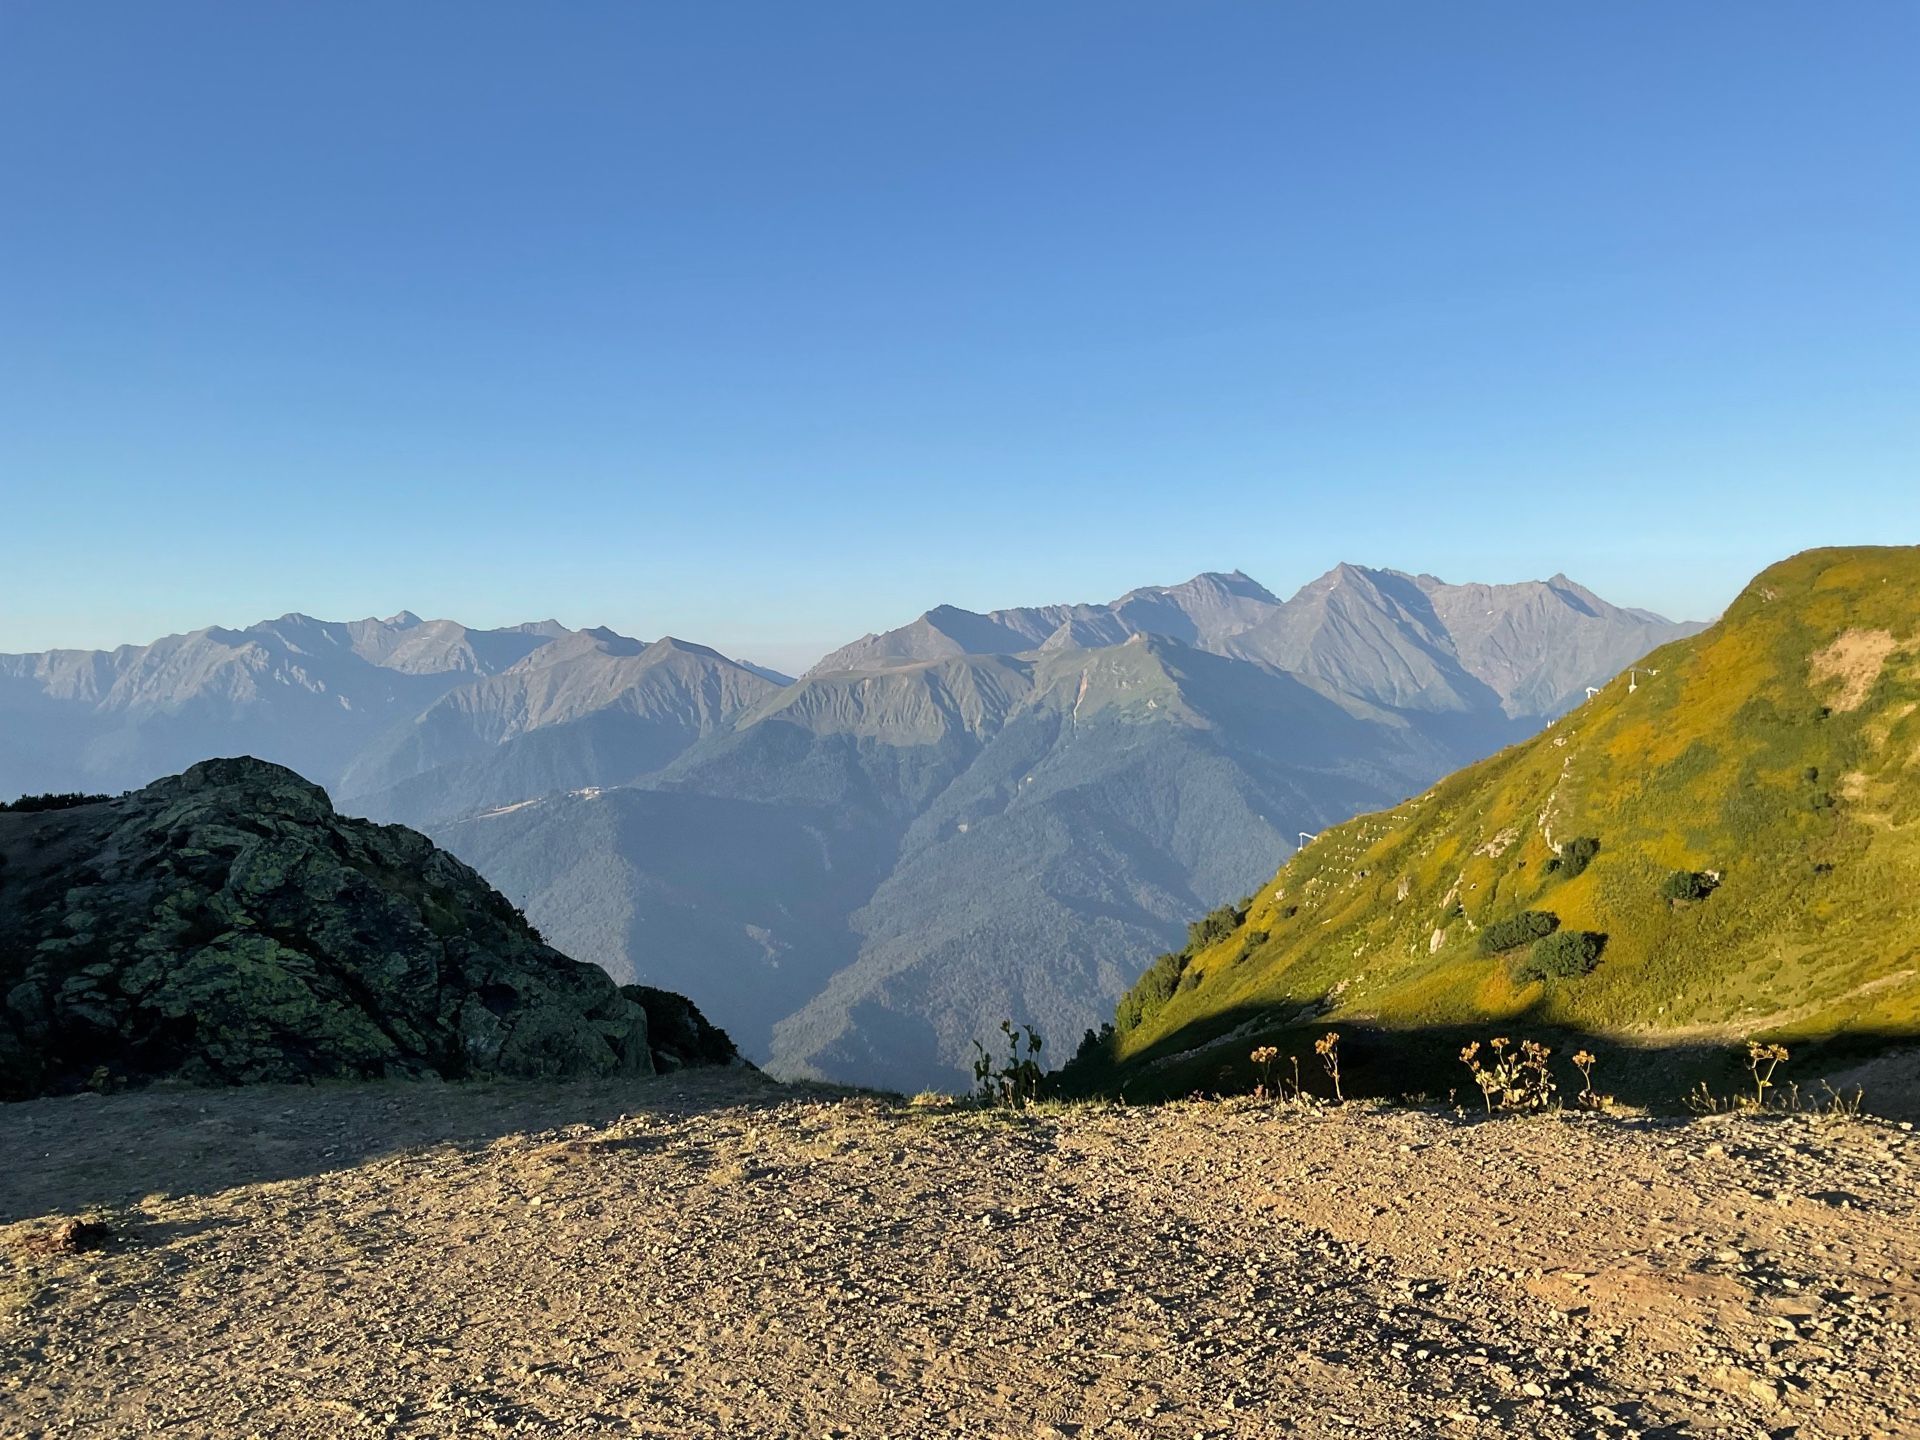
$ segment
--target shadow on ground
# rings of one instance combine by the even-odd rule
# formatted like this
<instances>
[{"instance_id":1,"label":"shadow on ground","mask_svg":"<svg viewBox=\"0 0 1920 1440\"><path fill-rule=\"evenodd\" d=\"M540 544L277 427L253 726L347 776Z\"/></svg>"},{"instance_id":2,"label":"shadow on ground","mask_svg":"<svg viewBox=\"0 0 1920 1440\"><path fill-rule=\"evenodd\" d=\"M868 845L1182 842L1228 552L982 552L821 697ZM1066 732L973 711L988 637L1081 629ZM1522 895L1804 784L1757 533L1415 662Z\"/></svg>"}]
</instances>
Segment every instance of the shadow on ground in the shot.
<instances>
[{"instance_id":1,"label":"shadow on ground","mask_svg":"<svg viewBox=\"0 0 1920 1440\"><path fill-rule=\"evenodd\" d=\"M503 1137L581 1125L601 1126L631 1115L681 1116L722 1108L765 1108L844 1092L825 1087L784 1087L751 1070L719 1069L624 1081L476 1083L367 1082L213 1090L160 1086L105 1096L84 1095L0 1104L0 1224L134 1204L151 1195L206 1195L241 1185L308 1177L405 1151L449 1147L458 1152L476 1152Z\"/></svg>"},{"instance_id":2,"label":"shadow on ground","mask_svg":"<svg viewBox=\"0 0 1920 1440\"><path fill-rule=\"evenodd\" d=\"M1483 1096L1459 1055L1463 1046L1495 1037L1537 1040L1553 1048L1553 1071L1563 1100L1580 1091L1582 1081L1568 1058L1582 1049L1594 1054L1593 1089L1627 1104L1684 1113L1700 1085L1722 1100L1752 1090L1743 1035L1728 1033L1706 1038L1619 1037L1548 1023L1533 1010L1499 1021L1405 1029L1300 1015L1298 1007L1246 1006L1220 1012L1182 1027L1117 1065L1101 1056L1073 1065L1051 1079L1050 1092L1063 1099L1109 1097L1142 1104L1187 1096L1248 1094L1260 1077L1249 1055L1258 1046L1278 1048L1275 1077L1291 1081L1294 1060L1307 1091L1329 1097L1332 1085L1315 1051L1315 1040L1336 1029L1343 1093L1350 1098L1420 1099L1480 1108ZM1814 1037L1757 1024L1752 1037L1783 1041L1792 1054L1776 1073L1772 1097L1785 1099L1797 1087L1801 1105L1818 1106L1831 1102L1824 1080L1852 1095L1856 1084L1864 1091L1864 1109L1891 1119L1920 1119L1920 1034L1862 1030Z\"/></svg>"}]
</instances>

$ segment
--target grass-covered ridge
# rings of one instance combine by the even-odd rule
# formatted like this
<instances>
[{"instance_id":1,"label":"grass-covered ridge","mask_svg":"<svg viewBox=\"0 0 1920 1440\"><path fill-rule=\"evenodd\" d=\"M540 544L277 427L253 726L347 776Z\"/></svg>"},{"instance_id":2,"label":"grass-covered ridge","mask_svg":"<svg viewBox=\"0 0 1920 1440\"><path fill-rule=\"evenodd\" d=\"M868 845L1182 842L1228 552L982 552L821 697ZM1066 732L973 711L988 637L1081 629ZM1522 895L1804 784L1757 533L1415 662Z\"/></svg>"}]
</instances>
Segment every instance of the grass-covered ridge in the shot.
<instances>
[{"instance_id":1,"label":"grass-covered ridge","mask_svg":"<svg viewBox=\"0 0 1920 1440\"><path fill-rule=\"evenodd\" d=\"M1188 1063L1220 1039L1218 1061L1265 1034L1308 1024L1431 1031L1523 1019L1531 1026L1677 1043L1762 1032L1788 1040L1920 1034L1920 548L1854 548L1805 552L1760 574L1709 631L1666 646L1535 738L1459 772L1401 806L1328 829L1296 855L1249 904L1239 923L1181 957L1175 985L1160 975L1123 1003L1115 1033L1092 1062L1132 1078Z\"/></svg>"}]
</instances>

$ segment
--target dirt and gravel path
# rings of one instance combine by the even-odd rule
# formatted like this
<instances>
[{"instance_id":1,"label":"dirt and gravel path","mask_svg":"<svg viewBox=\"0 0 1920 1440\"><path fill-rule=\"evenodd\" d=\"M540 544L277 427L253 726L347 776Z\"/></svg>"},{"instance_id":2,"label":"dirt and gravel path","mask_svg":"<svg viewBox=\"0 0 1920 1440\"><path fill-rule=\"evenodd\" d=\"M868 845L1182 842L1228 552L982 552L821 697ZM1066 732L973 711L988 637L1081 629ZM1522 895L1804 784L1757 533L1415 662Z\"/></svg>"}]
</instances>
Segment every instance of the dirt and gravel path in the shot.
<instances>
[{"instance_id":1,"label":"dirt and gravel path","mask_svg":"<svg viewBox=\"0 0 1920 1440\"><path fill-rule=\"evenodd\" d=\"M1049 1111L1022 1121L788 1089L737 1072L614 1085L155 1092L0 1106L0 1435L13 1436L1105 1436L1887 1436L1920 1434L1920 1253L1914 1132L1880 1121L1567 1117L1470 1123L1445 1114L1360 1107L1316 1114L1238 1103ZM99 1251L45 1255L35 1240L83 1213L106 1219L114 1237Z\"/></svg>"}]
</instances>

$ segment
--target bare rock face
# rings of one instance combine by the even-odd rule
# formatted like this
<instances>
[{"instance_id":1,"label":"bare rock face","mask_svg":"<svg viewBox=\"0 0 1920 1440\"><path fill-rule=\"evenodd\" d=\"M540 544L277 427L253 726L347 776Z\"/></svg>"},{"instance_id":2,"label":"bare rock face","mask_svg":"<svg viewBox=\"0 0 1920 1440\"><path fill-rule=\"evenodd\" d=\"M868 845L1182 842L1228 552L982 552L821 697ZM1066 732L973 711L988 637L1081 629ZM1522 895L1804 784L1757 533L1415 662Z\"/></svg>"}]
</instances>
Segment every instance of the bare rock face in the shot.
<instances>
[{"instance_id":1,"label":"bare rock face","mask_svg":"<svg viewBox=\"0 0 1920 1440\"><path fill-rule=\"evenodd\" d=\"M208 761L118 799L36 814L0 814L0 1099L161 1077L206 1084L395 1076L558 1077L634 1074L732 1058L732 1046L680 997L620 988L601 970L552 950L500 893L416 831L339 817L321 789L279 765L244 758ZM650 1044L649 1009L676 1016L658 1055Z\"/></svg>"}]
</instances>

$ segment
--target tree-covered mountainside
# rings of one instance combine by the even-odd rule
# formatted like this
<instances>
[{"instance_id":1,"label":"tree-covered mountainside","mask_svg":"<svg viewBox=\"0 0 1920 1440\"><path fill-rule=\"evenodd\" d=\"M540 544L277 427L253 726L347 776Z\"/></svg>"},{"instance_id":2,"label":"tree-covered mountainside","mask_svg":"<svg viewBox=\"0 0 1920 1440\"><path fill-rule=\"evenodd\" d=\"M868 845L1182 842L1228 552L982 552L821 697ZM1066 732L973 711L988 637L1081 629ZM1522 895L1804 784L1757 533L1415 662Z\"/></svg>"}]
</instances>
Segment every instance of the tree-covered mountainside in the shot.
<instances>
[{"instance_id":1,"label":"tree-covered mountainside","mask_svg":"<svg viewBox=\"0 0 1920 1440\"><path fill-rule=\"evenodd\" d=\"M732 1046L680 996L615 983L604 971L556 952L478 875L414 831L339 817L321 789L278 766L247 758L209 761L120 798L0 815L0 1099L156 1078L211 1083L407 1075L551 1077L631 1073L732 1059Z\"/></svg>"},{"instance_id":2,"label":"tree-covered mountainside","mask_svg":"<svg viewBox=\"0 0 1920 1440\"><path fill-rule=\"evenodd\" d=\"M962 1085L973 1039L1012 1014L1058 1037L1094 1024L1126 985L1131 957L1178 934L1188 913L1258 884L1307 831L1408 794L1482 749L1461 740L1451 718L1338 700L1284 673L1143 634L1120 646L1008 656L970 656L808 677L685 754L650 786L592 796L555 797L446 829L444 839L495 878L567 950L653 984L690 989L748 1050L783 1071L907 1088Z\"/></svg>"},{"instance_id":3,"label":"tree-covered mountainside","mask_svg":"<svg viewBox=\"0 0 1920 1440\"><path fill-rule=\"evenodd\" d=\"M1121 1004L1114 1034L1078 1068L1080 1081L1147 1091L1209 1081L1265 1039L1296 1040L1303 1027L1403 1031L1525 1025L1660 1044L1751 1036L1872 1048L1920 1035L1920 549L1864 548L1808 551L1760 574L1711 630L1657 650L1538 736L1457 773L1406 803L1323 830L1246 907L1153 965Z\"/></svg>"}]
</instances>

